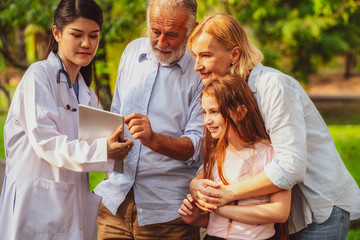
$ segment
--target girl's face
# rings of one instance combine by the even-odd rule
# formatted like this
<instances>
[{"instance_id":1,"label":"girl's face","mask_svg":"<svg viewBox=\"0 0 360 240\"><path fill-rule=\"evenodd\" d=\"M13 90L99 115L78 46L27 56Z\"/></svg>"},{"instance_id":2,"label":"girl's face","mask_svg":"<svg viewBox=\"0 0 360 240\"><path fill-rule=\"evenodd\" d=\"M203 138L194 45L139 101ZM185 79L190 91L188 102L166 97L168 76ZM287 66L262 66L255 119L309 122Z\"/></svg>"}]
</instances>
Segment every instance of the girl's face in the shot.
<instances>
[{"instance_id":1,"label":"girl's face","mask_svg":"<svg viewBox=\"0 0 360 240\"><path fill-rule=\"evenodd\" d=\"M89 64L94 57L98 47L100 27L95 21L86 18L80 17L71 23L65 26L61 33L54 25L53 29L53 33L55 38L58 43L59 48L58 53L64 64L67 70L68 71L74 68L78 69Z\"/></svg>"},{"instance_id":2,"label":"girl's face","mask_svg":"<svg viewBox=\"0 0 360 240\"><path fill-rule=\"evenodd\" d=\"M215 97L210 96L206 94L205 93L202 97L202 108L204 116L204 124L211 134L213 138L220 138L220 137L225 130L226 126L225 120L221 114L220 112L218 103Z\"/></svg>"},{"instance_id":3,"label":"girl's face","mask_svg":"<svg viewBox=\"0 0 360 240\"><path fill-rule=\"evenodd\" d=\"M201 33L201 35L193 42L192 47L192 51L196 58L195 70L199 72L204 84L211 80L215 76L222 76L226 74L229 68L234 60L233 50L227 50L216 40L210 35L206 33Z\"/></svg>"}]
</instances>

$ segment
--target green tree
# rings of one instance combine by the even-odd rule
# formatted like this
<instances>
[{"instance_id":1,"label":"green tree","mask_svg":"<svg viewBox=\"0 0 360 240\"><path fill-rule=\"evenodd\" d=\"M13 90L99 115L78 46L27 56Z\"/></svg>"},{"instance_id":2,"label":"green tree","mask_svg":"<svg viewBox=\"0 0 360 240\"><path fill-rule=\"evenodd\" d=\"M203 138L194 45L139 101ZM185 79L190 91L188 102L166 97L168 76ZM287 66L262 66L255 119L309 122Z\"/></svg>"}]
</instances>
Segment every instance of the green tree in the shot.
<instances>
[{"instance_id":1,"label":"green tree","mask_svg":"<svg viewBox=\"0 0 360 240\"><path fill-rule=\"evenodd\" d=\"M326 0L307 0L301 1L281 0L270 0L262 1L258 0L248 1L228 1L231 2L230 12L243 24L249 26L265 55L265 62L293 74L303 81L307 81L309 74L316 72L319 64L326 63L335 56L342 54L358 46L359 32L359 9L360 1L348 0L344 1Z\"/></svg>"},{"instance_id":2,"label":"green tree","mask_svg":"<svg viewBox=\"0 0 360 240\"><path fill-rule=\"evenodd\" d=\"M26 70L30 63L44 58L44 49L51 33L51 29L53 22L53 14L58 4L58 1L37 0L27 0L17 1L3 0L0 4L0 52L5 60L7 66L12 66L22 71ZM124 0L120 1L112 0L98 0L99 5L102 7L104 15L104 24L101 32L101 36L98 51L95 59L96 65L95 72L94 85L95 91L104 109L109 109L112 97L111 95L110 76L109 62L108 53L111 52L113 47L121 47L118 59L124 47L130 40L140 36L146 23L146 1L140 0ZM33 43L26 43L26 30L29 30L30 39L36 39ZM33 56L28 62L29 55ZM26 45L30 46L27 51ZM5 75L5 73L0 74Z\"/></svg>"},{"instance_id":3,"label":"green tree","mask_svg":"<svg viewBox=\"0 0 360 240\"><path fill-rule=\"evenodd\" d=\"M111 71L115 77L116 73L116 69L109 67L109 61L114 61L119 62L114 59L110 59L108 53L113 51L113 48L117 48L120 47L119 55L114 57L120 58L120 55L127 43L140 36L146 21L145 22L146 14L146 1L140 0L124 0L120 1L110 0L99 0L98 2L102 8L104 13L104 24L101 32L101 36L98 51L95 59L96 61L96 68L97 74L95 79L96 93L99 98L104 109L110 110L112 95L111 87L114 87L111 81Z\"/></svg>"},{"instance_id":4,"label":"green tree","mask_svg":"<svg viewBox=\"0 0 360 240\"><path fill-rule=\"evenodd\" d=\"M237 18L245 28L253 41L262 51L265 56L265 64L278 68L293 75L301 81L306 81L309 74L316 72L321 65L327 63L336 56L344 55L345 67L344 72L346 76L350 75L356 59L356 54L360 40L360 14L359 10L360 0L305 0L301 1L281 0L201 0L198 4L198 20L202 20L207 15L217 12L226 12ZM0 3L0 52L7 66L14 66L22 71L26 69L29 63L43 58L43 49L50 34L53 21L53 13L59 1L35 0L23 0L19 1L3 0ZM104 13L104 22L97 54L95 58L96 62L96 76L94 80L94 88L103 107L109 109L116 80L117 68L122 51L130 41L141 36L147 36L146 19L147 0L96 0L102 8Z\"/></svg>"}]
</instances>

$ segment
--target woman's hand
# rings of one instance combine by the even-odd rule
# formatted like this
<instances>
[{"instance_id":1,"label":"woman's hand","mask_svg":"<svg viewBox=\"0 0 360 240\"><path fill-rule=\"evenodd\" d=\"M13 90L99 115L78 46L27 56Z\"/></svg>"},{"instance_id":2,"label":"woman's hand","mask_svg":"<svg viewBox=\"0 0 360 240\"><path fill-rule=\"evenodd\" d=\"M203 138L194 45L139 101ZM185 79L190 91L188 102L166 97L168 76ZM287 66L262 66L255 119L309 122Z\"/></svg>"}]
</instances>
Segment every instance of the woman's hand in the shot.
<instances>
[{"instance_id":1,"label":"woman's hand","mask_svg":"<svg viewBox=\"0 0 360 240\"><path fill-rule=\"evenodd\" d=\"M107 154L108 158L115 160L123 160L128 154L134 145L132 140L128 138L125 138L123 142L119 142L119 138L123 131L123 126L120 126L107 140Z\"/></svg>"},{"instance_id":2,"label":"woman's hand","mask_svg":"<svg viewBox=\"0 0 360 240\"><path fill-rule=\"evenodd\" d=\"M229 187L215 182L211 180L207 179L194 178L190 184L190 192L193 197L195 202L198 207L204 211L211 211L232 201L233 201L233 194Z\"/></svg>"},{"instance_id":3,"label":"woman's hand","mask_svg":"<svg viewBox=\"0 0 360 240\"><path fill-rule=\"evenodd\" d=\"M220 200L221 195L215 194L210 190L218 188L220 185L217 183L211 180L207 179L194 178L191 182L189 187L191 195L194 199L195 204L202 210L208 212L209 212L217 208L215 204L213 203L218 203Z\"/></svg>"}]
</instances>

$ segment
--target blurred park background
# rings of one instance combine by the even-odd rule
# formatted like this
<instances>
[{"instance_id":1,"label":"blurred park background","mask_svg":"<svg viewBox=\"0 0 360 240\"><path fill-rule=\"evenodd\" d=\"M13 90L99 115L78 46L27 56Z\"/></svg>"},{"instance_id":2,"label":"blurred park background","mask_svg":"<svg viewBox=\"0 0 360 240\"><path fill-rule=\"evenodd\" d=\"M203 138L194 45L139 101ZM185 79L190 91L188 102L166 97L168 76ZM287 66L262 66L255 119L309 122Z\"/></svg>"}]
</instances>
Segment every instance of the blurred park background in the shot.
<instances>
[{"instance_id":1,"label":"blurred park background","mask_svg":"<svg viewBox=\"0 0 360 240\"><path fill-rule=\"evenodd\" d=\"M300 1L282 0L198 0L198 21L202 20L205 16L217 12L226 12L237 18L242 24L254 43L265 55L264 64L278 69L295 77L309 94L324 118L334 139L337 148L347 168L360 186L360 46L360 0L304 0ZM3 139L3 127L12 96L23 73L31 63L43 59L53 23L53 13L59 1L37 0L1 0L0 5L0 162L2 166L5 158ZM146 17L147 0L96 0L104 11L104 23L101 33L101 38L96 58L96 76L92 85L104 109L109 109L115 84L119 59L126 45L135 38L147 36ZM353 221L348 239L360 239L360 221ZM91 173L91 188L92 190L104 175Z\"/></svg>"}]
</instances>

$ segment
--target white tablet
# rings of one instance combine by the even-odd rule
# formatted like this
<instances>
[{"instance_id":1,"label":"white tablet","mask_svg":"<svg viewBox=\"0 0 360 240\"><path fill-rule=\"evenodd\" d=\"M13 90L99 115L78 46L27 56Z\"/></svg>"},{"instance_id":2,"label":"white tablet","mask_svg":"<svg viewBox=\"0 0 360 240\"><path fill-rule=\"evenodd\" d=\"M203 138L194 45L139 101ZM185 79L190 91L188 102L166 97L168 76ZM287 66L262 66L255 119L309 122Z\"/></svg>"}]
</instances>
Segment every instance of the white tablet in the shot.
<instances>
[{"instance_id":1,"label":"white tablet","mask_svg":"<svg viewBox=\"0 0 360 240\"><path fill-rule=\"evenodd\" d=\"M79 140L83 140L88 142L88 144L92 144L96 138L108 137L111 136L120 125L124 125L124 117L118 114L85 105L79 104L78 107L79 116L78 125L78 136ZM123 161L115 161L114 171L119 172L123 172ZM124 138L123 132L119 139L121 142Z\"/></svg>"}]
</instances>

